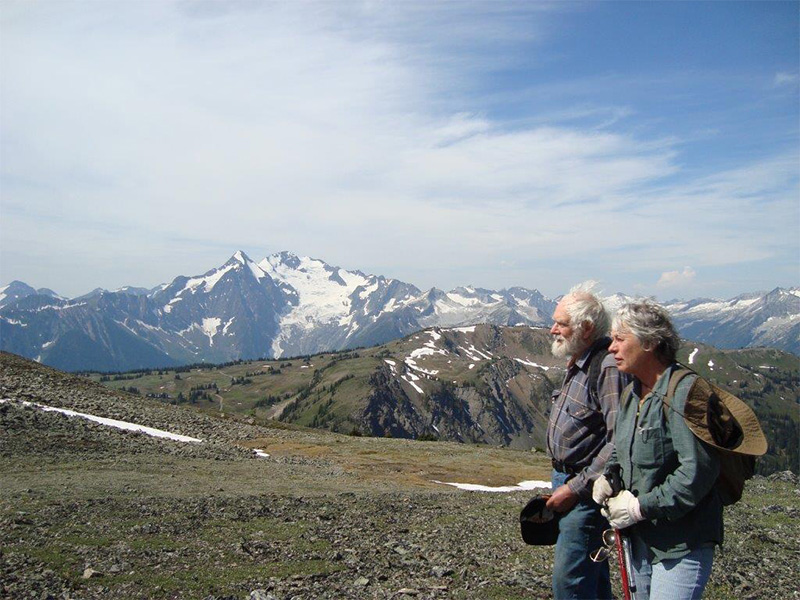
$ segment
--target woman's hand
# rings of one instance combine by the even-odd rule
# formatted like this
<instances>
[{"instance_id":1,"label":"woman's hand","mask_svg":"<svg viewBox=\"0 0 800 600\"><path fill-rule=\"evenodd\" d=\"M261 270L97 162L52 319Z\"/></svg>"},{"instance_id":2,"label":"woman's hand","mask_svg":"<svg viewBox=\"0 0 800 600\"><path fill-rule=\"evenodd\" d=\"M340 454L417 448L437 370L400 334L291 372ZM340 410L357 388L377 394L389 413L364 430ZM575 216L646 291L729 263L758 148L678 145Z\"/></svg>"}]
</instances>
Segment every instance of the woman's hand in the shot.
<instances>
[{"instance_id":1,"label":"woman's hand","mask_svg":"<svg viewBox=\"0 0 800 600\"><path fill-rule=\"evenodd\" d=\"M608 499L606 505L601 511L603 515L607 518L612 528L617 529L624 529L644 519L642 515L639 500L629 490L624 490L616 496Z\"/></svg>"}]
</instances>

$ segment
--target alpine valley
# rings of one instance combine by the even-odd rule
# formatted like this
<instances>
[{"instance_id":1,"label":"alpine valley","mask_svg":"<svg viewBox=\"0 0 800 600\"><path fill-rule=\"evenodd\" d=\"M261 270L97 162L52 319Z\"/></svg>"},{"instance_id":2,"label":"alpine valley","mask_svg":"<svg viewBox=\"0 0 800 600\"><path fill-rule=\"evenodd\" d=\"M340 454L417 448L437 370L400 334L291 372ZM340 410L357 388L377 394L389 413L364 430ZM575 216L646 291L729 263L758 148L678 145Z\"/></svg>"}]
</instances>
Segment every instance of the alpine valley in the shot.
<instances>
[{"instance_id":1,"label":"alpine valley","mask_svg":"<svg viewBox=\"0 0 800 600\"><path fill-rule=\"evenodd\" d=\"M253 359L289 357L379 345L430 327L466 327L481 323L506 326L548 326L556 303L535 290L518 287L496 291L463 286L447 292L434 288L425 292L406 282L330 266L322 261L285 252L274 254L257 263L239 250L222 266L196 277L181 276L152 290L128 287L113 291L99 289L79 298L65 299L49 289L35 289L17 280L0 290L0 349L67 371L118 371ZM671 302L667 304L683 337L725 348L768 346L800 355L800 288L777 288L768 293L749 294L725 301L705 299ZM629 297L618 294L607 299L611 305L624 302Z\"/></svg>"}]
</instances>

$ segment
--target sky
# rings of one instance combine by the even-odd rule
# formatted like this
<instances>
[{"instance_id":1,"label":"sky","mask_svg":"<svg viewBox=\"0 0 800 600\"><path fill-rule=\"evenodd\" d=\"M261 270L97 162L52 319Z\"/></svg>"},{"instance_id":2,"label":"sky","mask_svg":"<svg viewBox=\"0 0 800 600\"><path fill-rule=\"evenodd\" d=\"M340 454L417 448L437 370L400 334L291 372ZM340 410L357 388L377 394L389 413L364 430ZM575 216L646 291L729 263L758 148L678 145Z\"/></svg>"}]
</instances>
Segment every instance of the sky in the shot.
<instances>
[{"instance_id":1,"label":"sky","mask_svg":"<svg viewBox=\"0 0 800 600\"><path fill-rule=\"evenodd\" d=\"M5 0L0 5L0 287L16 279L73 298L96 288L151 287L219 267L240 249L256 261L283 249L347 269L399 279L423 289L471 285L495 290L522 285L555 298L580 281L599 280L602 290L660 298L733 297L743 293L800 285L800 2L380 1L137 1Z\"/></svg>"}]
</instances>

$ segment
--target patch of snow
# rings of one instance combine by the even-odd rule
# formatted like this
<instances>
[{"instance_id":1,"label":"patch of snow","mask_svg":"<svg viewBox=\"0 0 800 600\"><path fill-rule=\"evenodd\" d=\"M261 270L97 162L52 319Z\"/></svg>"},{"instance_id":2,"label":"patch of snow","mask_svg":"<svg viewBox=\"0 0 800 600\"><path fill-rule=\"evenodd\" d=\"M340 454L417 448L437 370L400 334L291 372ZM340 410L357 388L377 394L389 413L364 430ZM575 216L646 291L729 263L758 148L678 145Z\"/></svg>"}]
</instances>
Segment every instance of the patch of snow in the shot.
<instances>
[{"instance_id":1,"label":"patch of snow","mask_svg":"<svg viewBox=\"0 0 800 600\"><path fill-rule=\"evenodd\" d=\"M409 357L404 360L404 362L408 367L412 369L420 372L426 375L433 376L437 375L439 371L437 370L427 370L419 367L413 359Z\"/></svg>"},{"instance_id":2,"label":"patch of snow","mask_svg":"<svg viewBox=\"0 0 800 600\"><path fill-rule=\"evenodd\" d=\"M428 347L423 347L412 351L408 358L412 360L424 356L436 354L436 350L432 349Z\"/></svg>"},{"instance_id":3,"label":"patch of snow","mask_svg":"<svg viewBox=\"0 0 800 600\"><path fill-rule=\"evenodd\" d=\"M504 493L543 488L551 488L550 482L532 480L530 481L523 481L514 486L507 486L493 487L476 484L445 482L433 480L434 483L453 486L460 489L468 491L473 491L499 493Z\"/></svg>"},{"instance_id":4,"label":"patch of snow","mask_svg":"<svg viewBox=\"0 0 800 600\"><path fill-rule=\"evenodd\" d=\"M189 279L183 289L175 295L179 295L188 289L193 295L202 287L203 291L210 292L219 281L226 274L231 270L236 269L236 265L231 264L224 268L218 269L206 276Z\"/></svg>"},{"instance_id":5,"label":"patch of snow","mask_svg":"<svg viewBox=\"0 0 800 600\"><path fill-rule=\"evenodd\" d=\"M268 276L259 266L252 262L248 261L246 264L257 281L259 281Z\"/></svg>"},{"instance_id":6,"label":"patch of snow","mask_svg":"<svg viewBox=\"0 0 800 600\"><path fill-rule=\"evenodd\" d=\"M396 302L395 298L390 298L390 299L377 316L378 317L386 313L393 312L397 309ZM366 314L367 309L366 304L364 309Z\"/></svg>"},{"instance_id":7,"label":"patch of snow","mask_svg":"<svg viewBox=\"0 0 800 600\"><path fill-rule=\"evenodd\" d=\"M378 289L379 285L377 279L372 285L365 287L361 290L359 294L359 298L363 300L365 299Z\"/></svg>"},{"instance_id":8,"label":"patch of snow","mask_svg":"<svg viewBox=\"0 0 800 600\"><path fill-rule=\"evenodd\" d=\"M17 325L21 327L25 327L29 326L27 324L17 320L11 319L7 317L3 316L0 316L0 319L8 323L13 325Z\"/></svg>"},{"instance_id":9,"label":"patch of snow","mask_svg":"<svg viewBox=\"0 0 800 600\"><path fill-rule=\"evenodd\" d=\"M210 346L213 346L213 338L216 334L218 330L221 323L221 319L216 317L210 318L203 318L201 329L209 339Z\"/></svg>"},{"instance_id":10,"label":"patch of snow","mask_svg":"<svg viewBox=\"0 0 800 600\"><path fill-rule=\"evenodd\" d=\"M473 333L475 330L476 326L472 325L474 326L462 327L452 328L451 331L453 331L463 333Z\"/></svg>"},{"instance_id":11,"label":"patch of snow","mask_svg":"<svg viewBox=\"0 0 800 600\"><path fill-rule=\"evenodd\" d=\"M464 348L463 346L459 346L459 349L463 351L469 359L478 362L484 359L489 359L492 357L480 351L475 348L473 344L468 348Z\"/></svg>"},{"instance_id":12,"label":"patch of snow","mask_svg":"<svg viewBox=\"0 0 800 600\"><path fill-rule=\"evenodd\" d=\"M695 357L698 352L699 352L699 348L694 348L694 349L690 354L688 358L688 364L692 366Z\"/></svg>"},{"instance_id":13,"label":"patch of snow","mask_svg":"<svg viewBox=\"0 0 800 600\"><path fill-rule=\"evenodd\" d=\"M223 335L226 335L229 328L235 319L235 317L232 317L224 326L222 331Z\"/></svg>"},{"instance_id":14,"label":"patch of snow","mask_svg":"<svg viewBox=\"0 0 800 600\"><path fill-rule=\"evenodd\" d=\"M67 409L57 408L31 402L23 401L21 405L37 408L46 412L57 412L69 416L82 418L108 426L129 431L140 432L153 437L170 439L175 441L199 443L201 439L190 437L132 423L78 412ZM0 403L11 402L11 399L0 399Z\"/></svg>"},{"instance_id":15,"label":"patch of snow","mask_svg":"<svg viewBox=\"0 0 800 600\"><path fill-rule=\"evenodd\" d=\"M147 323L138 319L134 321L138 326L151 331L159 332L163 332L164 330L163 328L154 326ZM134 330L131 328L132 332ZM138 331L137 334L138 336Z\"/></svg>"},{"instance_id":16,"label":"patch of snow","mask_svg":"<svg viewBox=\"0 0 800 600\"><path fill-rule=\"evenodd\" d=\"M268 458L271 456L270 455L262 450L258 449L254 449L254 453L259 457L264 458Z\"/></svg>"},{"instance_id":17,"label":"patch of snow","mask_svg":"<svg viewBox=\"0 0 800 600\"><path fill-rule=\"evenodd\" d=\"M469 298L458 294L453 292L449 292L445 295L448 299L455 303L465 307L477 305L481 304L480 300L476 298Z\"/></svg>"},{"instance_id":18,"label":"patch of snow","mask_svg":"<svg viewBox=\"0 0 800 600\"><path fill-rule=\"evenodd\" d=\"M487 359L491 359L491 354L486 353L488 352L481 351L475 348L474 345L470 345L470 351L481 356L482 358Z\"/></svg>"},{"instance_id":19,"label":"patch of snow","mask_svg":"<svg viewBox=\"0 0 800 600\"><path fill-rule=\"evenodd\" d=\"M412 373L408 373L409 379L406 378L406 375L401 376L401 378L408 383L420 394L424 394L424 390L414 382L420 379Z\"/></svg>"},{"instance_id":20,"label":"patch of snow","mask_svg":"<svg viewBox=\"0 0 800 600\"><path fill-rule=\"evenodd\" d=\"M708 363L708 367L711 368L712 371L714 367L714 363L713 360L709 360Z\"/></svg>"},{"instance_id":21,"label":"patch of snow","mask_svg":"<svg viewBox=\"0 0 800 600\"><path fill-rule=\"evenodd\" d=\"M534 362L527 361L519 358L517 358L513 359L520 363L529 366L539 368L546 371L550 369L550 367L541 365Z\"/></svg>"}]
</instances>

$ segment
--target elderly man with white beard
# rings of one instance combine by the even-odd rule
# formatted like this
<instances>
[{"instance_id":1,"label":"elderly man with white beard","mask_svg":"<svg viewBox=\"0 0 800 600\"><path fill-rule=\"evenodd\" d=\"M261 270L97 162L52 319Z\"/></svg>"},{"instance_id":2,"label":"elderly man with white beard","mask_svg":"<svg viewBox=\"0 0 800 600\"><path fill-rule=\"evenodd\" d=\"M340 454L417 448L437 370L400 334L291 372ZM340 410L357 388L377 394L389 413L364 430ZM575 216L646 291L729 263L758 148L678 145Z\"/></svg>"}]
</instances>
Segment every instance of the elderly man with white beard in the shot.
<instances>
[{"instance_id":1,"label":"elderly man with white beard","mask_svg":"<svg viewBox=\"0 0 800 600\"><path fill-rule=\"evenodd\" d=\"M553 315L554 324L550 331L554 338L551 351L555 357L567 359L566 372L561 388L554 391L547 436L547 448L553 464L552 480L553 492L546 507L561 514L559 534L555 549L553 577L553 594L556 599L612 599L608 562L596 563L589 559L589 553L602 545L601 534L609 526L591 495L594 480L603 473L604 466L613 448L613 430L621 391L627 385L627 377L618 371L613 355L608 353L610 316L600 300L588 288L574 288L558 304Z\"/></svg>"}]
</instances>

